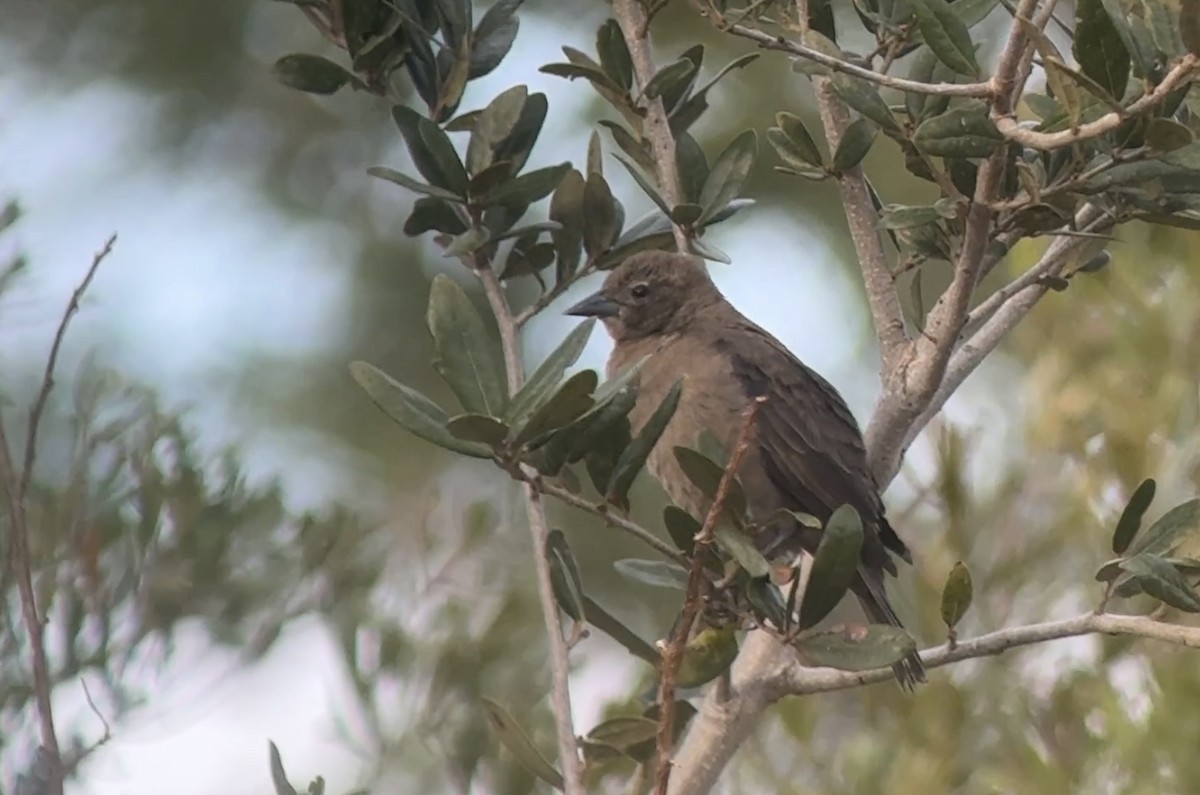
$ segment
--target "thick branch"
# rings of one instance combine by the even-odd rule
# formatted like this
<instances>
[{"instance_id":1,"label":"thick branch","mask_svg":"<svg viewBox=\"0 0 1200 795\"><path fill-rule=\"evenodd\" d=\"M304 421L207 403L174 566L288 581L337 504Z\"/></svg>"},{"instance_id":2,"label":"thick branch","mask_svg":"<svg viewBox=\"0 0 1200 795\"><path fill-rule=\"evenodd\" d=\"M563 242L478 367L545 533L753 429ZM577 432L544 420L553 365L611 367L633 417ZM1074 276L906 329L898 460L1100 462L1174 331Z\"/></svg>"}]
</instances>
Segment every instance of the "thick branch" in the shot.
<instances>
[{"instance_id":1,"label":"thick branch","mask_svg":"<svg viewBox=\"0 0 1200 795\"><path fill-rule=\"evenodd\" d=\"M642 94L642 101L646 114L642 131L650 143L657 176L658 188L668 206L675 207L681 203L681 197L674 138L670 128L668 116L660 98L648 99ZM644 5L637 0L613 0L613 11L630 53L638 88L642 91L655 73L648 36L648 21ZM672 227L678 251L688 251L688 238L682 227L674 223Z\"/></svg>"},{"instance_id":2,"label":"thick branch","mask_svg":"<svg viewBox=\"0 0 1200 795\"><path fill-rule=\"evenodd\" d=\"M1194 54L1187 54L1164 77L1162 81L1149 92L1126 107L1123 113L1111 112L1091 122L1080 124L1077 128L1053 132L1040 132L1021 127L1011 110L1005 114L997 108L993 113L993 121L1004 136L1023 145L1041 150L1051 150L1063 147L1113 131L1132 116L1143 114L1160 104L1172 93L1188 82L1200 69L1200 57Z\"/></svg>"},{"instance_id":3,"label":"thick branch","mask_svg":"<svg viewBox=\"0 0 1200 795\"><path fill-rule=\"evenodd\" d=\"M859 167L842 172L838 181L849 229L862 272L868 302L880 348L881 363L884 373L893 371L902 362L908 343L902 312L894 277L889 267L878 229L878 218L865 177ZM829 78L815 78L813 82L824 131L831 150L835 150L850 122L849 111L834 91Z\"/></svg>"},{"instance_id":4,"label":"thick branch","mask_svg":"<svg viewBox=\"0 0 1200 795\"><path fill-rule=\"evenodd\" d=\"M556 726L556 736L566 795L586 795L573 723L569 686L568 646L562 632L557 603L554 596L549 563L545 551L549 528L541 496L533 484L527 481L522 483L526 511L532 538L538 593L548 638L552 684L551 702ZM482 283L499 329L507 373L509 393L514 395L523 385L524 373L516 325L505 295L496 273L488 263L480 263L476 271Z\"/></svg>"},{"instance_id":5,"label":"thick branch","mask_svg":"<svg viewBox=\"0 0 1200 795\"><path fill-rule=\"evenodd\" d=\"M68 327L101 264L111 252L116 240L114 234L95 255L84 277L74 291L60 320L48 355L39 391L30 409L21 469L17 470L4 425L0 420L0 476L7 498L9 518L9 567L17 582L23 620L30 644L30 661L35 701L39 722L41 744L52 764L49 786L51 795L62 795L65 768L57 738L52 709L52 682L45 645L44 621L39 612L32 577L33 563L29 547L28 493L36 463L38 434L54 381L58 359Z\"/></svg>"}]
</instances>

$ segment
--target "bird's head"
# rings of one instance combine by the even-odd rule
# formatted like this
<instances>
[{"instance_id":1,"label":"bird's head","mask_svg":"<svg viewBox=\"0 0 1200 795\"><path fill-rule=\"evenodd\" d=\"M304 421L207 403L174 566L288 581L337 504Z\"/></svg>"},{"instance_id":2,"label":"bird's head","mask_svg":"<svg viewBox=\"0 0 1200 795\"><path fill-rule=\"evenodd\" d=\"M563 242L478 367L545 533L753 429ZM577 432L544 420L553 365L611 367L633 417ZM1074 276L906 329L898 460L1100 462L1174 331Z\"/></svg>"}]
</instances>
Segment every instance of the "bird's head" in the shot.
<instances>
[{"instance_id":1,"label":"bird's head","mask_svg":"<svg viewBox=\"0 0 1200 795\"><path fill-rule=\"evenodd\" d=\"M651 251L636 253L625 260L606 277L602 289L568 309L565 314L601 318L615 342L630 341L683 328L703 312L721 301L722 297L698 258L671 252Z\"/></svg>"}]
</instances>

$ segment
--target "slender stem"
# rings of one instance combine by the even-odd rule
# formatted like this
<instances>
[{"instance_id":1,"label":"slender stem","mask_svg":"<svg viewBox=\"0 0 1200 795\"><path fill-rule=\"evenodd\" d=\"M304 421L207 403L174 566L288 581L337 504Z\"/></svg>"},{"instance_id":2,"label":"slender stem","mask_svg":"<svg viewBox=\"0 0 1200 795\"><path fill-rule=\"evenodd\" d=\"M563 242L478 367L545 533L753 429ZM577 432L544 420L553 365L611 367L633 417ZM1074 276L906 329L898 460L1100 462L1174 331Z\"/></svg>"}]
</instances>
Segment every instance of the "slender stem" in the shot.
<instances>
[{"instance_id":1,"label":"slender stem","mask_svg":"<svg viewBox=\"0 0 1200 795\"><path fill-rule=\"evenodd\" d=\"M595 504L564 488L543 479L538 485L539 491L560 501L588 512L605 520L609 525L625 531L670 559L682 565L688 564L686 558L680 551L669 545L638 524L609 510L604 506Z\"/></svg>"},{"instance_id":2,"label":"slender stem","mask_svg":"<svg viewBox=\"0 0 1200 795\"><path fill-rule=\"evenodd\" d=\"M686 645L702 601L707 580L704 573L706 556L704 551L713 541L714 532L731 488L750 445L755 418L766 396L756 397L743 413L743 422L735 445L701 527L695 539L682 614L672 637L663 652L659 698L659 721L657 735L656 795L667 795L672 765L671 758L673 743L675 712L675 688Z\"/></svg>"},{"instance_id":3,"label":"slender stem","mask_svg":"<svg viewBox=\"0 0 1200 795\"><path fill-rule=\"evenodd\" d=\"M573 722L569 686L568 646L562 632L557 603L554 596L549 562L544 554L549 528L541 495L529 480L522 482L526 511L532 538L538 593L548 638L552 684L551 700L556 729L556 736L566 795L586 795ZM476 269L499 329L510 394L515 394L524 383L524 373L516 323L497 275L487 262L480 262Z\"/></svg>"},{"instance_id":4,"label":"slender stem","mask_svg":"<svg viewBox=\"0 0 1200 795\"><path fill-rule=\"evenodd\" d=\"M681 203L681 197L674 138L670 128L668 116L660 98L646 99L641 91L655 74L648 36L649 22L644 5L638 0L613 0L613 11L629 50L638 87L646 113L643 133L650 143L657 176L658 189L669 207L675 207ZM672 223L672 228L678 250L685 253L688 249L688 239L686 231L680 225Z\"/></svg>"},{"instance_id":5,"label":"slender stem","mask_svg":"<svg viewBox=\"0 0 1200 795\"><path fill-rule=\"evenodd\" d=\"M952 646L947 644L921 652L921 659L928 670L965 660L998 655L1010 649L1054 640L1093 634L1125 635L1145 638L1190 648L1200 648L1200 627L1178 625L1159 621L1151 616L1122 615L1090 612L1073 618L1003 629L969 640L960 640ZM783 695L801 695L847 689L892 679L894 675L890 668L856 672L809 668L793 666L783 684Z\"/></svg>"},{"instance_id":6,"label":"slender stem","mask_svg":"<svg viewBox=\"0 0 1200 795\"><path fill-rule=\"evenodd\" d=\"M1053 150L1103 135L1117 128L1129 118L1147 112L1160 104L1171 94L1191 79L1200 68L1200 57L1195 54L1186 54L1175 66L1170 69L1158 85L1125 108L1122 113L1111 112L1093 121L1080 124L1077 128L1053 132L1040 132L1023 128L1011 112L1005 115L993 114L993 121L1004 136L1023 145L1042 150Z\"/></svg>"},{"instance_id":7,"label":"slender stem","mask_svg":"<svg viewBox=\"0 0 1200 795\"><path fill-rule=\"evenodd\" d=\"M722 19L709 10L705 9L714 19L714 25L731 34L757 43L761 49L780 51L788 53L827 67L833 70L866 80L881 86L909 92L939 96L991 98L993 88L991 82L958 84L948 83L927 83L895 77L850 63L797 42L738 24L724 24Z\"/></svg>"},{"instance_id":8,"label":"slender stem","mask_svg":"<svg viewBox=\"0 0 1200 795\"><path fill-rule=\"evenodd\" d=\"M7 499L10 526L9 549L9 567L16 579L23 619L30 645L30 660L42 747L51 760L49 791L52 795L62 795L65 770L54 722L52 703L53 687L45 645L44 620L39 613L32 577L33 563L29 547L28 494L36 464L39 431L54 381L59 354L69 325L101 264L111 252L117 236L113 234L95 255L85 275L72 294L60 320L48 355L39 390L30 409L21 469L17 470L4 424L0 418L0 477Z\"/></svg>"}]
</instances>

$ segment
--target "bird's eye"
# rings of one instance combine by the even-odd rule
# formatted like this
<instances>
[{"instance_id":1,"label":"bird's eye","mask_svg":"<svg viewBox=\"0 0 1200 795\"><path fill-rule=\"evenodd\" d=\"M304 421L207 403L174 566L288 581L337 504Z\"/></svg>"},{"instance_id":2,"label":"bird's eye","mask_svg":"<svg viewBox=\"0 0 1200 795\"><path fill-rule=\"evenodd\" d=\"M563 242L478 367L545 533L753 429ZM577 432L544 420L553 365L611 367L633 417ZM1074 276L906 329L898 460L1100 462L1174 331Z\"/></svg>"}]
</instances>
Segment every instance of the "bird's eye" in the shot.
<instances>
[{"instance_id":1,"label":"bird's eye","mask_svg":"<svg viewBox=\"0 0 1200 795\"><path fill-rule=\"evenodd\" d=\"M649 286L645 283L640 283L634 285L631 289L631 295L635 298L641 299L647 296L649 292Z\"/></svg>"}]
</instances>

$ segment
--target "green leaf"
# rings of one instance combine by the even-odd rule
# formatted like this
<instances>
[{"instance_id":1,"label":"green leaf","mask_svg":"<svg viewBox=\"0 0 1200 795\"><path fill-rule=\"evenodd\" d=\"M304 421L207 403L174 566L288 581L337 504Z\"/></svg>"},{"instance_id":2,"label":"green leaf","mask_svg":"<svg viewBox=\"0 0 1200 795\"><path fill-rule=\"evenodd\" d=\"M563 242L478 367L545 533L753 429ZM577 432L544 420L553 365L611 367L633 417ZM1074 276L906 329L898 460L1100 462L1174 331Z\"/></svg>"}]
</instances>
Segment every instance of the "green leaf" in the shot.
<instances>
[{"instance_id":1,"label":"green leaf","mask_svg":"<svg viewBox=\"0 0 1200 795\"><path fill-rule=\"evenodd\" d=\"M1146 7L1141 0L1099 0L1129 55L1136 74L1146 77L1157 73L1161 67L1161 59L1145 18Z\"/></svg>"},{"instance_id":2,"label":"green leaf","mask_svg":"<svg viewBox=\"0 0 1200 795\"><path fill-rule=\"evenodd\" d=\"M1200 4L1193 2L1182 2L1180 10L1179 22L1181 42L1189 53L1200 56Z\"/></svg>"},{"instance_id":3,"label":"green leaf","mask_svg":"<svg viewBox=\"0 0 1200 795\"><path fill-rule=\"evenodd\" d=\"M519 424L552 395L554 390L565 375L566 370L575 364L587 344L595 325L595 318L589 318L578 324L546 358L530 376L519 392L513 397L505 416L507 422L514 425Z\"/></svg>"},{"instance_id":4,"label":"green leaf","mask_svg":"<svg viewBox=\"0 0 1200 795\"><path fill-rule=\"evenodd\" d=\"M556 253L556 282L561 284L573 277L577 270L581 256L584 224L584 197L585 183L582 176L578 170L572 169L563 178L552 196L548 213L550 219L560 224L560 229L551 233Z\"/></svg>"},{"instance_id":5,"label":"green leaf","mask_svg":"<svg viewBox=\"0 0 1200 795\"><path fill-rule=\"evenodd\" d=\"M941 617L948 629L953 630L962 619L969 608L973 598L973 587L972 580L969 570L963 562L959 561L952 568L943 587L940 605L940 611Z\"/></svg>"},{"instance_id":6,"label":"green leaf","mask_svg":"<svg viewBox=\"0 0 1200 795\"><path fill-rule=\"evenodd\" d=\"M738 645L734 626L727 626L718 628L708 627L703 629L687 642L683 654L677 681L678 686L684 688L698 687L716 678L729 669L738 654Z\"/></svg>"},{"instance_id":7,"label":"green leaf","mask_svg":"<svg viewBox=\"0 0 1200 795\"><path fill-rule=\"evenodd\" d=\"M803 163L823 168L824 160L816 143L799 117L786 112L780 112L775 115L775 120L779 130L789 143L788 150ZM776 146L777 152L786 160L783 150ZM772 138L769 130L768 139Z\"/></svg>"},{"instance_id":8,"label":"green leaf","mask_svg":"<svg viewBox=\"0 0 1200 795\"><path fill-rule=\"evenodd\" d=\"M695 225L702 215L704 209L696 204L682 204L672 207L669 215L671 220L675 223L685 227L689 227Z\"/></svg>"},{"instance_id":9,"label":"green leaf","mask_svg":"<svg viewBox=\"0 0 1200 795\"><path fill-rule=\"evenodd\" d=\"M608 19L600 27L597 33L597 53L604 72L618 86L627 91L633 86L633 66L631 57L623 35L616 20Z\"/></svg>"},{"instance_id":10,"label":"green leaf","mask_svg":"<svg viewBox=\"0 0 1200 795\"><path fill-rule=\"evenodd\" d=\"M633 559L623 559L616 561L613 565L615 570L624 577L632 581L656 587L682 590L686 589L689 573L678 564L668 561Z\"/></svg>"},{"instance_id":11,"label":"green leaf","mask_svg":"<svg viewBox=\"0 0 1200 795\"><path fill-rule=\"evenodd\" d=\"M603 96L611 101L610 97L620 97L625 93L623 89L616 85L598 66L569 63L551 63L538 68L540 72L572 80L579 78L587 79L598 91Z\"/></svg>"},{"instance_id":12,"label":"green leaf","mask_svg":"<svg viewBox=\"0 0 1200 795\"><path fill-rule=\"evenodd\" d=\"M846 129L833 156L833 169L839 173L843 173L856 167L866 155L874 141L878 129L868 120L860 118L850 124Z\"/></svg>"},{"instance_id":13,"label":"green leaf","mask_svg":"<svg viewBox=\"0 0 1200 795\"><path fill-rule=\"evenodd\" d=\"M1170 152L1181 149L1193 143L1194 137L1191 131L1185 126L1168 118L1154 118L1149 120L1145 135L1145 143L1159 152Z\"/></svg>"},{"instance_id":14,"label":"green leaf","mask_svg":"<svg viewBox=\"0 0 1200 795\"><path fill-rule=\"evenodd\" d=\"M800 628L805 629L814 626L827 616L842 599L853 581L858 568L863 540L863 529L861 520L856 510L845 503L832 513L822 533L800 609Z\"/></svg>"},{"instance_id":15,"label":"green leaf","mask_svg":"<svg viewBox=\"0 0 1200 795\"><path fill-rule=\"evenodd\" d=\"M544 552L550 567L552 589L560 608L571 618L576 621L585 620L585 605L583 587L577 563L566 541L565 536L561 530L553 529L547 536Z\"/></svg>"},{"instance_id":16,"label":"green leaf","mask_svg":"<svg viewBox=\"0 0 1200 795\"><path fill-rule=\"evenodd\" d=\"M350 82L359 83L358 79L343 67L323 57L309 54L292 54L280 58L272 65L272 75L284 85L304 92L322 95L332 95Z\"/></svg>"},{"instance_id":17,"label":"green leaf","mask_svg":"<svg viewBox=\"0 0 1200 795\"><path fill-rule=\"evenodd\" d=\"M269 741L269 757L272 780L276 795L297 795L297 792L288 780L282 763L281 756L276 745L273 741Z\"/></svg>"},{"instance_id":18,"label":"green leaf","mask_svg":"<svg viewBox=\"0 0 1200 795\"><path fill-rule=\"evenodd\" d=\"M535 410L520 430L513 441L514 446L530 445L536 447L538 441L548 441L547 433L567 426L587 412L594 404L592 393L597 385L598 377L594 370L581 370L566 380L554 395Z\"/></svg>"},{"instance_id":19,"label":"green leaf","mask_svg":"<svg viewBox=\"0 0 1200 795\"><path fill-rule=\"evenodd\" d=\"M669 391L631 443L622 454L616 465L605 490L606 501L619 506L626 506L628 502L627 495L635 477L640 472L653 448L658 441L675 412L682 390L682 378L674 383Z\"/></svg>"},{"instance_id":20,"label":"green leaf","mask_svg":"<svg viewBox=\"0 0 1200 795\"><path fill-rule=\"evenodd\" d=\"M507 710L495 701L483 697L481 701L488 724L499 740L520 765L539 779L560 790L564 789L564 778L537 749L522 728Z\"/></svg>"},{"instance_id":21,"label":"green leaf","mask_svg":"<svg viewBox=\"0 0 1200 795\"><path fill-rule=\"evenodd\" d=\"M781 628L787 625L789 619L786 609L787 602L779 589L768 576L751 577L744 584L744 595L756 615L762 620L768 621L777 628Z\"/></svg>"},{"instance_id":22,"label":"green leaf","mask_svg":"<svg viewBox=\"0 0 1200 795\"><path fill-rule=\"evenodd\" d=\"M1162 556L1173 554L1182 543L1200 531L1200 499L1192 499L1173 508L1151 525L1128 549L1128 554L1135 555L1143 553Z\"/></svg>"},{"instance_id":23,"label":"green leaf","mask_svg":"<svg viewBox=\"0 0 1200 795\"><path fill-rule=\"evenodd\" d=\"M1101 0L1077 0L1075 11L1075 34L1072 46L1072 52L1082 72L1097 83L1113 98L1120 101L1124 95L1128 81L1131 63L1129 54L1117 29L1108 15Z\"/></svg>"},{"instance_id":24,"label":"green leaf","mask_svg":"<svg viewBox=\"0 0 1200 795\"><path fill-rule=\"evenodd\" d=\"M885 667L894 663L916 650L916 642L902 628L885 625L852 626L841 629L809 634L800 638L795 645L803 660L809 664L851 671L862 671Z\"/></svg>"},{"instance_id":25,"label":"green leaf","mask_svg":"<svg viewBox=\"0 0 1200 795\"><path fill-rule=\"evenodd\" d=\"M693 203L698 201L709 172L709 165L703 150L692 136L687 133L680 133L676 140L676 157L681 189L681 198L684 202Z\"/></svg>"},{"instance_id":26,"label":"green leaf","mask_svg":"<svg viewBox=\"0 0 1200 795\"><path fill-rule=\"evenodd\" d=\"M675 505L667 505L663 511L663 522L668 534L677 547L686 555L690 556L694 548L694 539L701 529L701 523L687 512Z\"/></svg>"},{"instance_id":27,"label":"green leaf","mask_svg":"<svg viewBox=\"0 0 1200 795\"><path fill-rule=\"evenodd\" d=\"M462 197L450 191L434 186L422 183L397 170L381 166L375 166L367 169L368 174L399 185L415 192L441 199L458 202L462 202Z\"/></svg>"},{"instance_id":28,"label":"green leaf","mask_svg":"<svg viewBox=\"0 0 1200 795\"><path fill-rule=\"evenodd\" d=\"M614 141L623 152L646 173L654 173L654 163L650 153L648 143L636 138L620 124L609 120L599 120L599 124L609 130Z\"/></svg>"},{"instance_id":29,"label":"green leaf","mask_svg":"<svg viewBox=\"0 0 1200 795\"><path fill-rule=\"evenodd\" d=\"M433 197L422 197L415 202L411 213L405 223L403 230L406 235L414 237L431 230L451 235L461 234L467 230L467 223L456 211L451 203L444 199Z\"/></svg>"},{"instance_id":30,"label":"green leaf","mask_svg":"<svg viewBox=\"0 0 1200 795\"><path fill-rule=\"evenodd\" d=\"M839 73L833 77L831 85L840 98L849 106L863 116L872 121L890 135L898 135L902 132L900 126L875 86L862 79Z\"/></svg>"},{"instance_id":31,"label":"green leaf","mask_svg":"<svg viewBox=\"0 0 1200 795\"><path fill-rule=\"evenodd\" d=\"M719 547L753 578L767 578L772 572L771 566L755 546L749 536L742 532L728 527L718 526L714 534L714 539Z\"/></svg>"},{"instance_id":32,"label":"green leaf","mask_svg":"<svg viewBox=\"0 0 1200 795\"><path fill-rule=\"evenodd\" d=\"M638 716L622 716L606 720L594 727L587 735L585 739L589 742L602 744L625 752L631 747L655 738L657 731L657 721Z\"/></svg>"},{"instance_id":33,"label":"green leaf","mask_svg":"<svg viewBox=\"0 0 1200 795\"><path fill-rule=\"evenodd\" d=\"M920 150L929 155L960 158L987 157L1004 141L1003 136L988 117L987 107L981 102L972 101L960 105L945 113L923 121L914 133L913 142Z\"/></svg>"},{"instance_id":34,"label":"green leaf","mask_svg":"<svg viewBox=\"0 0 1200 795\"><path fill-rule=\"evenodd\" d=\"M514 130L519 120L528 96L527 87L523 85L517 85L496 96L483 110L476 121L470 137L467 152L467 169L473 175L477 175L493 164L494 151Z\"/></svg>"},{"instance_id":35,"label":"green leaf","mask_svg":"<svg viewBox=\"0 0 1200 795\"><path fill-rule=\"evenodd\" d=\"M397 104L392 111L393 119L403 135L409 152L418 171L433 185L459 196L465 195L469 181L468 175L447 134L435 124L407 106Z\"/></svg>"},{"instance_id":36,"label":"green leaf","mask_svg":"<svg viewBox=\"0 0 1200 795\"><path fill-rule=\"evenodd\" d=\"M909 0L923 38L941 62L958 73L969 76L976 76L979 71L974 49L967 26L946 0Z\"/></svg>"},{"instance_id":37,"label":"green leaf","mask_svg":"<svg viewBox=\"0 0 1200 795\"><path fill-rule=\"evenodd\" d=\"M1156 482L1152 479L1145 479L1139 484L1130 497L1118 521L1113 535L1112 546L1114 554L1121 555L1128 549L1141 526L1145 514L1154 498L1156 491Z\"/></svg>"},{"instance_id":38,"label":"green leaf","mask_svg":"<svg viewBox=\"0 0 1200 795\"><path fill-rule=\"evenodd\" d=\"M372 365L361 361L350 364L350 371L355 380L381 410L399 425L420 438L447 449L477 458L491 458L491 450L488 446L459 440L446 429L448 418L444 411L420 392L397 382Z\"/></svg>"},{"instance_id":39,"label":"green leaf","mask_svg":"<svg viewBox=\"0 0 1200 795\"><path fill-rule=\"evenodd\" d=\"M1145 593L1175 608L1192 613L1200 612L1200 599L1186 578L1173 565L1157 555L1142 553L1125 560L1120 564L1121 568L1129 573L1138 583Z\"/></svg>"},{"instance_id":40,"label":"green leaf","mask_svg":"<svg viewBox=\"0 0 1200 795\"><path fill-rule=\"evenodd\" d=\"M636 165L620 155L614 153L613 155L626 169L641 189L665 214L669 215L671 211L665 200L659 193L656 186L642 174Z\"/></svg>"},{"instance_id":41,"label":"green leaf","mask_svg":"<svg viewBox=\"0 0 1200 795\"><path fill-rule=\"evenodd\" d=\"M544 93L533 93L528 96L524 104L517 122L511 133L495 145L494 161L507 160L513 163L512 174L518 173L523 169L544 125L548 110L548 101Z\"/></svg>"},{"instance_id":42,"label":"green leaf","mask_svg":"<svg viewBox=\"0 0 1200 795\"><path fill-rule=\"evenodd\" d=\"M500 446L508 436L509 428L503 421L485 415L469 413L452 417L447 423L447 429L456 437L465 441L482 443L494 448Z\"/></svg>"},{"instance_id":43,"label":"green leaf","mask_svg":"<svg viewBox=\"0 0 1200 795\"><path fill-rule=\"evenodd\" d=\"M471 227L464 232L454 237L444 249L444 256L466 256L472 254L478 250L490 240L490 231L484 227Z\"/></svg>"},{"instance_id":44,"label":"green leaf","mask_svg":"<svg viewBox=\"0 0 1200 795\"><path fill-rule=\"evenodd\" d=\"M583 193L583 236L584 248L588 255L593 257L607 250L615 241L620 232L620 227L611 190L601 174L596 171L588 174Z\"/></svg>"},{"instance_id":45,"label":"green leaf","mask_svg":"<svg viewBox=\"0 0 1200 795\"><path fill-rule=\"evenodd\" d=\"M496 338L485 326L483 319L461 287L447 275L439 274L433 278L427 316L427 324L434 341L436 354L435 367L455 393L466 411L496 417L503 416L507 401L507 383L504 363Z\"/></svg>"},{"instance_id":46,"label":"green leaf","mask_svg":"<svg viewBox=\"0 0 1200 795\"><path fill-rule=\"evenodd\" d=\"M544 198L552 193L571 169L569 161L560 164L532 171L500 184L483 198L485 203L494 205L505 204L514 204L527 205Z\"/></svg>"},{"instance_id":47,"label":"green leaf","mask_svg":"<svg viewBox=\"0 0 1200 795\"><path fill-rule=\"evenodd\" d=\"M498 66L510 50L519 30L519 21L514 14L524 0L497 0L482 17L473 34L471 48L468 77L473 80L488 74Z\"/></svg>"},{"instance_id":48,"label":"green leaf","mask_svg":"<svg viewBox=\"0 0 1200 795\"><path fill-rule=\"evenodd\" d=\"M655 648L638 636L605 610L591 598L585 596L584 600L586 621L592 626L608 635L635 656L648 662L657 667L661 661L661 656Z\"/></svg>"},{"instance_id":49,"label":"green leaf","mask_svg":"<svg viewBox=\"0 0 1200 795\"><path fill-rule=\"evenodd\" d=\"M602 433L589 425L585 426L579 437L574 440L568 458L581 446L580 438L588 437L593 440L583 454L586 470L590 480L597 492L602 496L620 458L631 442L631 426L627 416L621 416L613 419ZM604 417L599 417L594 421L598 428Z\"/></svg>"},{"instance_id":50,"label":"green leaf","mask_svg":"<svg viewBox=\"0 0 1200 795\"><path fill-rule=\"evenodd\" d=\"M671 450L683 473L708 499L714 499L724 472L723 467L696 450L681 446L676 446ZM735 521L740 521L746 511L747 504L743 489L736 477L731 484L725 501L724 512Z\"/></svg>"},{"instance_id":51,"label":"green leaf","mask_svg":"<svg viewBox=\"0 0 1200 795\"><path fill-rule=\"evenodd\" d=\"M705 182L698 202L705 210L700 222L705 221L738 196L753 164L756 147L757 136L753 130L747 130L736 137L721 153L714 162L709 175Z\"/></svg>"},{"instance_id":52,"label":"green leaf","mask_svg":"<svg viewBox=\"0 0 1200 795\"><path fill-rule=\"evenodd\" d=\"M706 84L692 93L685 101L678 103L676 107L669 108L669 124L672 134L677 137L687 131L709 107L708 94L718 81L733 70L741 68L759 58L759 53L747 53L735 59L725 66Z\"/></svg>"},{"instance_id":53,"label":"green leaf","mask_svg":"<svg viewBox=\"0 0 1200 795\"><path fill-rule=\"evenodd\" d=\"M697 66L692 60L682 58L660 68L651 78L643 89L643 95L650 100L658 98L668 91L679 81L687 79L695 74Z\"/></svg>"},{"instance_id":54,"label":"green leaf","mask_svg":"<svg viewBox=\"0 0 1200 795\"><path fill-rule=\"evenodd\" d=\"M905 206L891 204L885 205L880 214L880 228L895 230L914 228L937 222L943 217L933 206Z\"/></svg>"},{"instance_id":55,"label":"green leaf","mask_svg":"<svg viewBox=\"0 0 1200 795\"><path fill-rule=\"evenodd\" d=\"M914 57L908 79L923 83L946 82L954 82L955 74L944 74L950 70L941 63L930 49L922 48ZM947 110L950 98L946 96L933 95L917 92L905 92L905 107L912 123L916 126L928 118L939 115Z\"/></svg>"}]
</instances>

